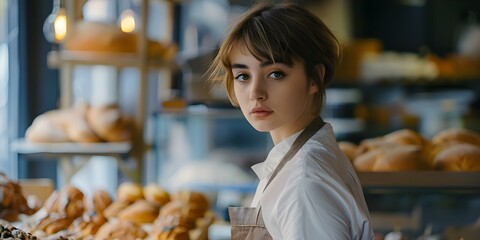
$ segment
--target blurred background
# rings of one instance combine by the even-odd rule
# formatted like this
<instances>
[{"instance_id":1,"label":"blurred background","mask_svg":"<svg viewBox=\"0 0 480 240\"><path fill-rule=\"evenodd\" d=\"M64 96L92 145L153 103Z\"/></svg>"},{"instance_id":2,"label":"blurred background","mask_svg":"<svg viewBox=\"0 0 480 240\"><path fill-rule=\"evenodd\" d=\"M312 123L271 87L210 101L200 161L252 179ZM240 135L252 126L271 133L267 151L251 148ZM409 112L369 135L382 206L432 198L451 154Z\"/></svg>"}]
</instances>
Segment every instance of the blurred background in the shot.
<instances>
[{"instance_id":1,"label":"blurred background","mask_svg":"<svg viewBox=\"0 0 480 240\"><path fill-rule=\"evenodd\" d=\"M256 132L244 119L240 111L232 107L221 87L206 84L204 75L213 54L229 25L256 1L228 0L40 0L0 0L0 170L15 180L47 179L50 191L72 183L87 195L100 187L115 197L118 186L123 182L154 183L172 192L182 189L200 191L208 196L218 219L210 228L210 239L228 239L226 207L247 205L255 190L256 178L249 166L264 160L273 145L268 134ZM295 0L322 19L338 37L343 49L343 59L327 92L327 102L321 116L331 123L339 141L359 145L364 140L383 136L402 129L410 129L429 141L444 129L461 128L480 133L480 0ZM478 171L454 172L420 168L414 171L372 172L359 173L372 217L373 226L380 238L392 232L400 232L410 239L473 239L466 236L480 236L480 176Z\"/></svg>"}]
</instances>

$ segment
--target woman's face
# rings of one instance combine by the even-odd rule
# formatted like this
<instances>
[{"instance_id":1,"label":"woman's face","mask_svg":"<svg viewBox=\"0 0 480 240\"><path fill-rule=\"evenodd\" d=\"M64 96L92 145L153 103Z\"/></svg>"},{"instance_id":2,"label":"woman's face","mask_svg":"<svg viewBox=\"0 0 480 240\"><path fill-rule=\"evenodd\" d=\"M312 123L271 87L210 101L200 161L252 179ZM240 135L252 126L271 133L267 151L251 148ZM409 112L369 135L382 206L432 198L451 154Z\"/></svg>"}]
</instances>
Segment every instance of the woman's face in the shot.
<instances>
[{"instance_id":1,"label":"woman's face","mask_svg":"<svg viewBox=\"0 0 480 240\"><path fill-rule=\"evenodd\" d=\"M234 78L234 90L235 96L242 111L246 118L253 127L259 131L266 132L270 132L275 143L280 141L305 127L312 120L311 107L311 103L314 95L318 90L316 85L308 83L304 68L304 64L299 61L294 61L293 66L278 62L274 63L270 61L264 60L259 61L244 47L235 47L230 56L232 73Z\"/></svg>"}]
</instances>

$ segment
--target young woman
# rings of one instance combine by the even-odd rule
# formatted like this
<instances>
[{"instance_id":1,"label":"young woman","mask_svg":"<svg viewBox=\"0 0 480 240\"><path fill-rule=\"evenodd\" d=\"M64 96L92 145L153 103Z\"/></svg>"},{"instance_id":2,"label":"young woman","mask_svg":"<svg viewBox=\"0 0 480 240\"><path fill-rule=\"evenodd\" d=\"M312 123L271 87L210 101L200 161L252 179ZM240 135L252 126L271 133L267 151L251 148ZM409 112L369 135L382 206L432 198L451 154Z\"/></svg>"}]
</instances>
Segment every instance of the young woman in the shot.
<instances>
[{"instance_id":1,"label":"young woman","mask_svg":"<svg viewBox=\"0 0 480 240\"><path fill-rule=\"evenodd\" d=\"M325 239L329 240L348 239L373 239L373 232L369 223L369 215L360 184L353 167L339 148L331 125L320 119L320 112L324 103L325 89L332 79L335 68L339 60L340 48L336 38L323 22L310 12L295 4L266 5L262 4L254 7L238 20L222 43L210 67L211 78L224 84L232 104L239 107L250 124L259 131L270 133L275 145L264 162L254 165L252 168L260 179L257 190L250 208L230 208L230 215L232 227L232 239Z\"/></svg>"}]
</instances>

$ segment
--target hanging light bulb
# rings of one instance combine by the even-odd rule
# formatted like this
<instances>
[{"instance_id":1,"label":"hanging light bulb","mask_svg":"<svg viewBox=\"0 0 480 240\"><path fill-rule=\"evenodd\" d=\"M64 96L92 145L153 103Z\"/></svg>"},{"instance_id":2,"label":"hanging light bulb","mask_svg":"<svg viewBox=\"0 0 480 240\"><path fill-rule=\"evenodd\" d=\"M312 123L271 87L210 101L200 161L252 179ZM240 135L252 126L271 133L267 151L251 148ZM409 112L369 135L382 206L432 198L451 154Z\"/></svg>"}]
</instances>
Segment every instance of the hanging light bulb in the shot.
<instances>
[{"instance_id":1,"label":"hanging light bulb","mask_svg":"<svg viewBox=\"0 0 480 240\"><path fill-rule=\"evenodd\" d=\"M62 42L65 38L67 34L68 25L67 21L66 12L62 4L61 0L54 0L54 4L52 12L47 18L44 23L43 30L46 40L53 43L58 43Z\"/></svg>"},{"instance_id":2,"label":"hanging light bulb","mask_svg":"<svg viewBox=\"0 0 480 240\"><path fill-rule=\"evenodd\" d=\"M123 32L129 33L134 31L136 27L135 18L135 14L132 9L127 9L123 11L120 16L120 27Z\"/></svg>"}]
</instances>

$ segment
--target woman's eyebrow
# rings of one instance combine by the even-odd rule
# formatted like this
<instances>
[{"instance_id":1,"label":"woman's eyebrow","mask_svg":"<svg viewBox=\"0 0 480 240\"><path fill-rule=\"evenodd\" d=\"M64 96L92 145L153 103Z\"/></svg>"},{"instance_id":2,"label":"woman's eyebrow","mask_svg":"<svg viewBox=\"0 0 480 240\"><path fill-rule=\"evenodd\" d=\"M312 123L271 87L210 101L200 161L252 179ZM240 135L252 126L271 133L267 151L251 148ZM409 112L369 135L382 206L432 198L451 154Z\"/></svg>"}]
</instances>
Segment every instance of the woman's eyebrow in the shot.
<instances>
[{"instance_id":1,"label":"woman's eyebrow","mask_svg":"<svg viewBox=\"0 0 480 240\"><path fill-rule=\"evenodd\" d=\"M277 61L273 62L272 60L268 60L263 62L260 64L260 67L264 67L270 65L276 64L280 64L284 65L288 67L292 67L293 66L292 64L288 64L284 62L280 61Z\"/></svg>"},{"instance_id":2,"label":"woman's eyebrow","mask_svg":"<svg viewBox=\"0 0 480 240\"><path fill-rule=\"evenodd\" d=\"M232 70L233 69L237 68L244 69L248 69L248 67L246 65L242 64L235 63L231 65Z\"/></svg>"}]
</instances>

